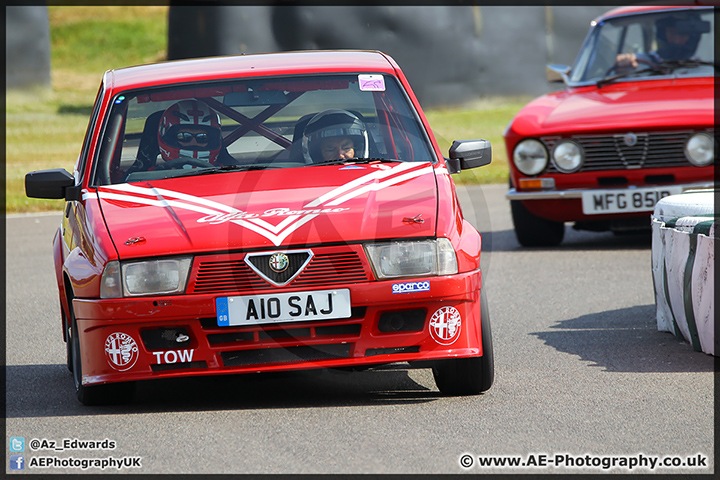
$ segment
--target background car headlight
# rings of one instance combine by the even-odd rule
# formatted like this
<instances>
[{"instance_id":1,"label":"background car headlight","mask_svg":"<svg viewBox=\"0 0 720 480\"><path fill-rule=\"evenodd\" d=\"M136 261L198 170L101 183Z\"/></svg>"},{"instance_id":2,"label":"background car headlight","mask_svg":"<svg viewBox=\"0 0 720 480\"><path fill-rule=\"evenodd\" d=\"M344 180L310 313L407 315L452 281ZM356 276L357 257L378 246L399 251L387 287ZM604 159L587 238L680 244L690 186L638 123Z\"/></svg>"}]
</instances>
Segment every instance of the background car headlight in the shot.
<instances>
[{"instance_id":1,"label":"background car headlight","mask_svg":"<svg viewBox=\"0 0 720 480\"><path fill-rule=\"evenodd\" d=\"M526 139L517 144L514 150L513 157L513 161L520 172L526 175L536 175L540 173L546 168L548 160L548 153L542 142L534 139Z\"/></svg>"},{"instance_id":2,"label":"background car headlight","mask_svg":"<svg viewBox=\"0 0 720 480\"><path fill-rule=\"evenodd\" d=\"M552 155L553 162L559 171L566 173L576 172L583 164L584 156L582 148L576 143L570 140L562 140L554 147Z\"/></svg>"},{"instance_id":3,"label":"background car headlight","mask_svg":"<svg viewBox=\"0 0 720 480\"><path fill-rule=\"evenodd\" d=\"M713 162L714 158L714 153L715 141L713 137L707 133L701 132L694 135L689 139L685 147L685 154L690 162L697 166L706 166Z\"/></svg>"},{"instance_id":4,"label":"background car headlight","mask_svg":"<svg viewBox=\"0 0 720 480\"><path fill-rule=\"evenodd\" d=\"M146 261L122 263L121 265L123 284L123 292L125 296L131 296L155 294L165 294L182 293L185 289L192 257L181 257Z\"/></svg>"},{"instance_id":5,"label":"background car headlight","mask_svg":"<svg viewBox=\"0 0 720 480\"><path fill-rule=\"evenodd\" d=\"M456 274L458 270L456 254L449 240L445 238L439 238L435 240L431 240L400 242L381 244L369 244L365 246L369 258L379 279L401 277Z\"/></svg>"}]
</instances>

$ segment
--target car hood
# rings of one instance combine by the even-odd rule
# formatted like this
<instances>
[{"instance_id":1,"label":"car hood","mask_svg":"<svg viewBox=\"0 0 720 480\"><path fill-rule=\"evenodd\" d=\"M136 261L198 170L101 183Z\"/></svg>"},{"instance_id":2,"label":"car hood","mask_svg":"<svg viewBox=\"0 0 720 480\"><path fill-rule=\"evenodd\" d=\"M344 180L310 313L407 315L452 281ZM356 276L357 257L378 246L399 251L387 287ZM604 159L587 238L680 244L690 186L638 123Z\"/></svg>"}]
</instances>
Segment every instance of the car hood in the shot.
<instances>
[{"instance_id":1,"label":"car hood","mask_svg":"<svg viewBox=\"0 0 720 480\"><path fill-rule=\"evenodd\" d=\"M277 248L324 243L344 243L372 239L434 236L437 222L437 188L433 166L428 163L400 163L396 164L327 166L243 172L230 172L99 187L97 193L108 229L121 259L160 255L262 248Z\"/></svg>"},{"instance_id":2,"label":"car hood","mask_svg":"<svg viewBox=\"0 0 720 480\"><path fill-rule=\"evenodd\" d=\"M601 88L589 87L568 90L543 96L528 104L513 122L513 130L524 135L536 135L540 129L544 134L561 133L570 129L574 131L622 130L626 129L641 130L667 127L669 121L676 127L687 127L712 124L714 112L714 89L712 81L693 79L682 84L678 81L640 82L607 85Z\"/></svg>"}]
</instances>

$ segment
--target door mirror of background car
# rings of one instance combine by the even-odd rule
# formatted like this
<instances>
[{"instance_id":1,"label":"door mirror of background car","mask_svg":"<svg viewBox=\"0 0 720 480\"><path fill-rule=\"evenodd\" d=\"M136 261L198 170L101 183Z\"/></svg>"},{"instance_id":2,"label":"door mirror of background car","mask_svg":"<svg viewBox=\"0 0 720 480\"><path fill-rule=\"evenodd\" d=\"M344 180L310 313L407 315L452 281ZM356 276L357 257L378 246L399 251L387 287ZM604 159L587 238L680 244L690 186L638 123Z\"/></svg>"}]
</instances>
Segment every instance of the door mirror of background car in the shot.
<instances>
[{"instance_id":1,"label":"door mirror of background car","mask_svg":"<svg viewBox=\"0 0 720 480\"><path fill-rule=\"evenodd\" d=\"M571 68L570 66L562 65L551 64L546 66L546 75L548 83L556 83L563 82L567 83L569 78L568 76L570 72Z\"/></svg>"},{"instance_id":2,"label":"door mirror of background car","mask_svg":"<svg viewBox=\"0 0 720 480\"><path fill-rule=\"evenodd\" d=\"M31 172L25 175L25 189L27 197L53 199L79 200L80 196L80 190L79 186L75 186L75 177L64 169L50 169Z\"/></svg>"},{"instance_id":3,"label":"door mirror of background car","mask_svg":"<svg viewBox=\"0 0 720 480\"><path fill-rule=\"evenodd\" d=\"M449 158L445 160L450 173L458 173L462 170L474 168L490 164L492 155L490 141L482 139L475 140L454 140L449 150Z\"/></svg>"}]
</instances>

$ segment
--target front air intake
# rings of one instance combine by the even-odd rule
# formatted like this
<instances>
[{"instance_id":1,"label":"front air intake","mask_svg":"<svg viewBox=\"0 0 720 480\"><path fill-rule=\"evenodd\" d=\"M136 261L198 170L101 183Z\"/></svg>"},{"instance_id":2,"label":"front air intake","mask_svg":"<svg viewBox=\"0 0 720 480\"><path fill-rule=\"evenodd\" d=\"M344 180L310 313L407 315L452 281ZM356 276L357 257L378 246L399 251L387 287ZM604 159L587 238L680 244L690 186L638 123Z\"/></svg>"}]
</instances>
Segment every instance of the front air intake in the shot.
<instances>
[{"instance_id":1,"label":"front air intake","mask_svg":"<svg viewBox=\"0 0 720 480\"><path fill-rule=\"evenodd\" d=\"M402 310L386 312L381 315L378 324L378 331L385 333L412 332L418 332L423 330L427 313L425 309L415 309L411 310Z\"/></svg>"}]
</instances>

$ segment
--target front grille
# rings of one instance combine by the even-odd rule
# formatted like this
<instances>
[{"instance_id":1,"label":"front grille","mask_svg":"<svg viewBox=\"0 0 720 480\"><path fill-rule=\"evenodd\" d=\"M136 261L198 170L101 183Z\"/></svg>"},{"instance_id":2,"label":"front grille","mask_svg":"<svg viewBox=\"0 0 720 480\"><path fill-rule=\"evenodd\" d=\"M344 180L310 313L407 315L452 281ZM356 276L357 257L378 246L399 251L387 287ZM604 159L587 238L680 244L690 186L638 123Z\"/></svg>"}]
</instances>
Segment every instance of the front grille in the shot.
<instances>
[{"instance_id":1,"label":"front grille","mask_svg":"<svg viewBox=\"0 0 720 480\"><path fill-rule=\"evenodd\" d=\"M296 274L304 268L310 256L310 251L299 251L301 252L271 253L255 253L246 255L245 260L260 276L278 286L286 285Z\"/></svg>"},{"instance_id":2,"label":"front grille","mask_svg":"<svg viewBox=\"0 0 720 480\"><path fill-rule=\"evenodd\" d=\"M640 133L634 133L635 142L632 146L625 143L625 133L598 135L575 135L570 138L580 144L585 152L585 161L580 171L595 171L621 169L656 168L667 167L687 166L691 165L685 156L684 149L685 143L696 131L687 131ZM557 136L540 138L551 153L555 144L563 137ZM555 173L559 172L551 161L546 172ZM708 130L707 133L713 134L713 130Z\"/></svg>"},{"instance_id":3,"label":"front grille","mask_svg":"<svg viewBox=\"0 0 720 480\"><path fill-rule=\"evenodd\" d=\"M189 294L248 293L267 288L276 288L264 279L245 263L245 253L197 257L187 290ZM314 256L301 273L290 282L282 288L293 288L330 287L370 281L372 277L369 269L364 266L359 251L361 247L345 246L341 247L324 247L313 249Z\"/></svg>"},{"instance_id":4,"label":"front grille","mask_svg":"<svg viewBox=\"0 0 720 480\"><path fill-rule=\"evenodd\" d=\"M351 319L342 319L341 323L332 325L322 324L307 326L290 326L286 325L280 326L272 325L248 327L218 327L216 318L206 318L200 319L202 328L211 346L246 345L259 344L270 341L276 343L283 340L294 341L310 341L318 338L327 337L338 338L342 337L342 341L359 337L361 330L361 323L354 323L365 316L365 307L353 308Z\"/></svg>"}]
</instances>

